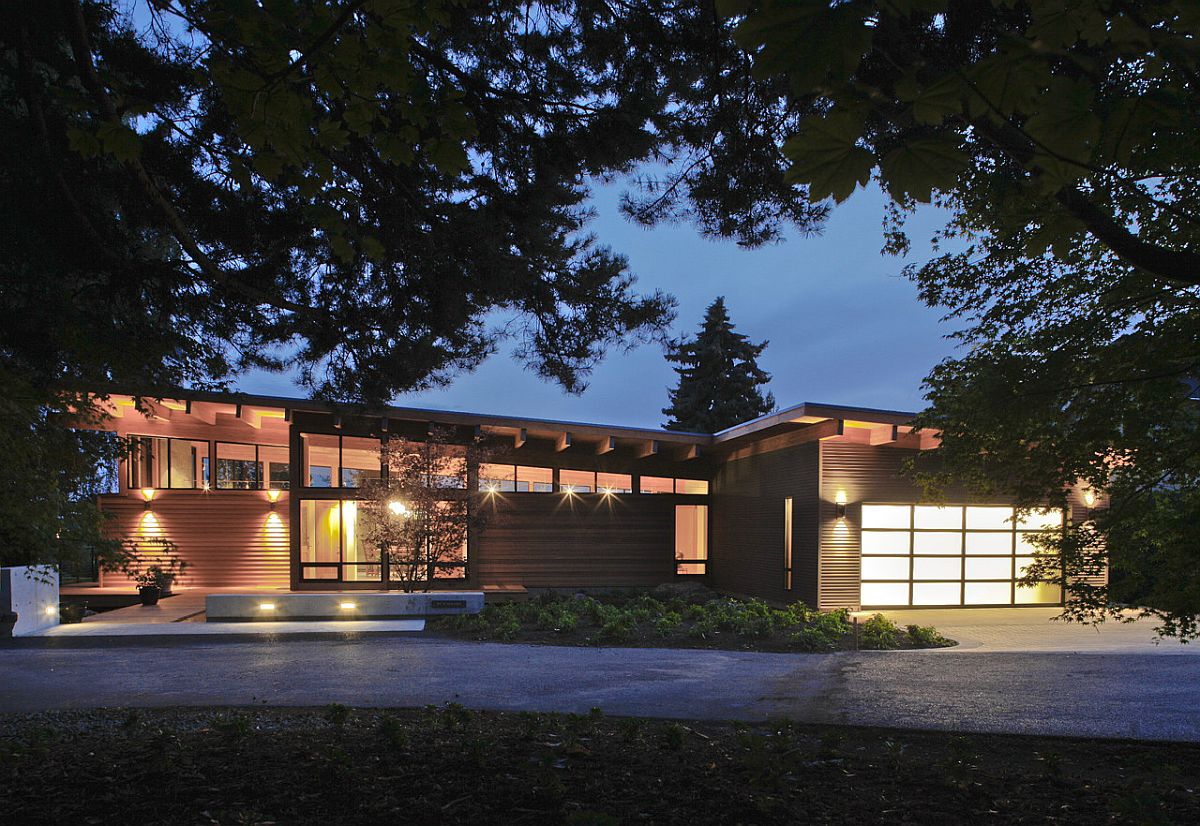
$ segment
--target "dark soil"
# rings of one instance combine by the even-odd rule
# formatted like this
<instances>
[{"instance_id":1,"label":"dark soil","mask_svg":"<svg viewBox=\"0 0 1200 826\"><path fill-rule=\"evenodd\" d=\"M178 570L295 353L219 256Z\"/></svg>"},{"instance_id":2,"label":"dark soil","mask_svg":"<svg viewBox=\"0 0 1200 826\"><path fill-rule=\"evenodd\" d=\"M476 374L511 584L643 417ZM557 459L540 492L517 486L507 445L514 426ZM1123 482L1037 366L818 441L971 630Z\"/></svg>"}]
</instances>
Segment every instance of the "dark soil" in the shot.
<instances>
[{"instance_id":1,"label":"dark soil","mask_svg":"<svg viewBox=\"0 0 1200 826\"><path fill-rule=\"evenodd\" d=\"M69 712L0 718L0 811L6 824L417 824L816 823L998 824L1037 823L1200 823L1200 745L795 726L787 723L753 726L578 716L470 712L454 705L420 711L351 710L340 706L311 710L198 710Z\"/></svg>"}]
</instances>

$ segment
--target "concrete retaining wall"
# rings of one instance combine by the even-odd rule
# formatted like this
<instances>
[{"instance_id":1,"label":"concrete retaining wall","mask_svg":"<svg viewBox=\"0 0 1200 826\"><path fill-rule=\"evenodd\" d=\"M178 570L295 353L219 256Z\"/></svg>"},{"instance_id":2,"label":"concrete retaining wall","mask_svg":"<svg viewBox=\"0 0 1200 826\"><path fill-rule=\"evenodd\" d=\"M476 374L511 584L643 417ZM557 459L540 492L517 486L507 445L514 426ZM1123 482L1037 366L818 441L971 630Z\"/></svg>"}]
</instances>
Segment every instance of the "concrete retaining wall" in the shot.
<instances>
[{"instance_id":1,"label":"concrete retaining wall","mask_svg":"<svg viewBox=\"0 0 1200 826\"><path fill-rule=\"evenodd\" d=\"M483 592L438 591L422 593L377 593L373 592L249 594L211 594L206 597L206 621L355 620L371 620L472 613L482 611L484 600Z\"/></svg>"},{"instance_id":2,"label":"concrete retaining wall","mask_svg":"<svg viewBox=\"0 0 1200 826\"><path fill-rule=\"evenodd\" d=\"M0 613L16 612L18 620L13 630L13 636L25 636L59 624L60 620L59 605L59 573L51 568L23 566L0 568Z\"/></svg>"}]
</instances>

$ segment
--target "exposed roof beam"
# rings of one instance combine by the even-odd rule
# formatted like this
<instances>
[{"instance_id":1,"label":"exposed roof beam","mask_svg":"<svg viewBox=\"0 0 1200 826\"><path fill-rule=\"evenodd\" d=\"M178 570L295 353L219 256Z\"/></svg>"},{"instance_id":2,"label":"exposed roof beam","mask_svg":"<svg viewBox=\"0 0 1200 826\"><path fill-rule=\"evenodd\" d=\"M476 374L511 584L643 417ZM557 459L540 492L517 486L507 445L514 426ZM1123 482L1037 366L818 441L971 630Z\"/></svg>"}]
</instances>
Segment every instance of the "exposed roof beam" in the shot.
<instances>
[{"instance_id":1,"label":"exposed roof beam","mask_svg":"<svg viewBox=\"0 0 1200 826\"><path fill-rule=\"evenodd\" d=\"M675 457L677 461L686 461L696 459L701 455L701 449L699 445L688 445L676 452Z\"/></svg>"},{"instance_id":2,"label":"exposed roof beam","mask_svg":"<svg viewBox=\"0 0 1200 826\"><path fill-rule=\"evenodd\" d=\"M517 432L514 436L514 449L518 449L524 446L528 440L528 432L526 428L519 428Z\"/></svg>"},{"instance_id":3,"label":"exposed roof beam","mask_svg":"<svg viewBox=\"0 0 1200 826\"><path fill-rule=\"evenodd\" d=\"M658 440L648 440L639 446L636 452L637 458L646 458L657 455L660 449L660 444Z\"/></svg>"},{"instance_id":4,"label":"exposed roof beam","mask_svg":"<svg viewBox=\"0 0 1200 826\"><path fill-rule=\"evenodd\" d=\"M564 431L560 433L556 441L555 449L558 453L564 451L571 447L572 443L572 433Z\"/></svg>"},{"instance_id":5,"label":"exposed roof beam","mask_svg":"<svg viewBox=\"0 0 1200 826\"><path fill-rule=\"evenodd\" d=\"M597 444L596 451L597 455L605 454L615 450L616 444L616 439L612 436L606 436Z\"/></svg>"}]
</instances>

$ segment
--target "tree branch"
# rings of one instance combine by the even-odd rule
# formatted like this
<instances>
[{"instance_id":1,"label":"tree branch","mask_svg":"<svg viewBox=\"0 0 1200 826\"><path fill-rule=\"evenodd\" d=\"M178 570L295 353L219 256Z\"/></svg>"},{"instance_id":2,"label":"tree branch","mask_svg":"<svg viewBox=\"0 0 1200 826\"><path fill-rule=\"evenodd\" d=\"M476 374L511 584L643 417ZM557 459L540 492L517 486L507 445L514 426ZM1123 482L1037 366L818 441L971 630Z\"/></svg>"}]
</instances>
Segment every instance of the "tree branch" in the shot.
<instances>
[{"instance_id":1,"label":"tree branch","mask_svg":"<svg viewBox=\"0 0 1200 826\"><path fill-rule=\"evenodd\" d=\"M1083 223L1088 230L1123 260L1152 274L1182 286L1200 286L1200 254L1185 250L1174 250L1143 240L1112 217L1110 213L1096 204L1089 196L1075 188L1067 187L1056 192L1056 199L1070 214Z\"/></svg>"}]
</instances>

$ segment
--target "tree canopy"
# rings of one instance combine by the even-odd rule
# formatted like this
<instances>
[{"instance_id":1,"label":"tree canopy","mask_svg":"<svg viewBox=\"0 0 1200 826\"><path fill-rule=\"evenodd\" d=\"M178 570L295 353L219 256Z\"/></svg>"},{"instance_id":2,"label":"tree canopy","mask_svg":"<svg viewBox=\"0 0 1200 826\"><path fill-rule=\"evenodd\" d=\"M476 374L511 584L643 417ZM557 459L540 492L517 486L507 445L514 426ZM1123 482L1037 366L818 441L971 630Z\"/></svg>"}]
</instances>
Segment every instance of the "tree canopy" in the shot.
<instances>
[{"instance_id":1,"label":"tree canopy","mask_svg":"<svg viewBox=\"0 0 1200 826\"><path fill-rule=\"evenodd\" d=\"M1200 5L1188 0L804 0L787 2L725 3L726 10L743 16L735 36L755 56L757 73L787 78L794 95L811 107L784 148L793 161L791 180L808 185L810 198L843 200L874 176L891 197L889 250L907 250L902 220L921 201L948 208L952 219L937 240L952 250L907 270L924 300L957 325L961 354L936 366L925 383L930 406L918 422L943 434L941 446L916 464L933 496L951 480L969 482L978 495L1014 495L1023 506L1058 499L1078 483L1094 489L1107 506L1084 515L1057 543L1069 580L1068 616L1093 622L1115 614L1121 603L1149 607L1167 633L1195 637L1200 606L1200 551L1193 529L1200 521L1200 431L1195 388L1200 369L1200 210L1200 147L1194 136L1200 105ZM1100 571L1107 558L1112 585L1096 587L1072 578ZM1038 576L1055 576L1056 563L1034 570Z\"/></svg>"},{"instance_id":2,"label":"tree canopy","mask_svg":"<svg viewBox=\"0 0 1200 826\"><path fill-rule=\"evenodd\" d=\"M658 291L639 293L625 259L588 234L590 185L641 170L622 206L635 221L694 220L707 232L757 245L778 237L784 227L819 228L826 208L793 198L780 143L792 119L784 82L752 77L750 62L710 3L492 0L303 0L299 2L16 0L0 8L0 346L2 394L16 401L0 418L5 445L51 437L57 411L80 410L86 399L62 400L61 388L220 388L245 368L297 369L306 390L319 398L371 402L445 382L512 340L519 358L543 377L577 393L604 352L666 337L674 300ZM42 464L63 442L28 449L29 463L5 467L56 502L84 495ZM27 518L0 524L0 542L59 536L62 510L48 506L41 529L30 532Z\"/></svg>"},{"instance_id":3,"label":"tree canopy","mask_svg":"<svg viewBox=\"0 0 1200 826\"><path fill-rule=\"evenodd\" d=\"M774 395L759 388L770 381L770 376L758 366L757 360L769 342L753 343L744 335L735 331L722 296L718 297L707 309L696 337L673 342L666 357L679 377L677 386L669 391L671 404L661 412L671 418L663 427L670 430L712 433L755 418L774 409Z\"/></svg>"}]
</instances>

